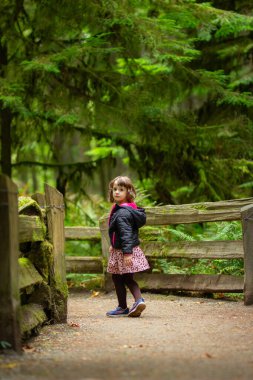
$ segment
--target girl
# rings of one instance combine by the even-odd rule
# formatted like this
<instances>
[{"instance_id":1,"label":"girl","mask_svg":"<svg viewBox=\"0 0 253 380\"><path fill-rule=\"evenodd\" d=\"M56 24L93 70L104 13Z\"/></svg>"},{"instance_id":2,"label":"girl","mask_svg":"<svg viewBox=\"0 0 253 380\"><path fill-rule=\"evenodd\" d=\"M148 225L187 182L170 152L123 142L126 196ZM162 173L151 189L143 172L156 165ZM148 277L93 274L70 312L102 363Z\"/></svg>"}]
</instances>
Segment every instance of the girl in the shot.
<instances>
[{"instance_id":1,"label":"girl","mask_svg":"<svg viewBox=\"0 0 253 380\"><path fill-rule=\"evenodd\" d=\"M136 192L130 179L125 176L119 176L112 180L109 185L109 195L110 201L115 203L112 207L109 219L109 233L111 245L109 250L110 254L107 271L112 274L112 279L114 283L118 301L118 307L106 313L107 317L119 317L124 316L135 317L139 317L146 306L141 294L139 286L133 277L133 273L143 271L150 268L148 262L139 246L138 229L144 225L146 221L146 217L145 210L138 207L133 201L136 195ZM127 294L126 289L127 285L135 300L133 306L128 310L126 299Z\"/></svg>"}]
</instances>

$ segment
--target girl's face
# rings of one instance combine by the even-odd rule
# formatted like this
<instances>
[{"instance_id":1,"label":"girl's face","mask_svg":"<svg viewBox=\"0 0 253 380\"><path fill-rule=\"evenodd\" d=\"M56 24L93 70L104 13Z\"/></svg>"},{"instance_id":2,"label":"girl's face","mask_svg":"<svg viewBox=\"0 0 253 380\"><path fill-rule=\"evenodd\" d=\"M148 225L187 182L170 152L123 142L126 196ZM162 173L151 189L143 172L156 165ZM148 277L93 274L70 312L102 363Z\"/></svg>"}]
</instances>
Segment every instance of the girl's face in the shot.
<instances>
[{"instance_id":1,"label":"girl's face","mask_svg":"<svg viewBox=\"0 0 253 380\"><path fill-rule=\"evenodd\" d=\"M115 202L119 204L122 203L127 202L127 191L126 187L117 185L117 182L115 182L113 186L113 198Z\"/></svg>"}]
</instances>

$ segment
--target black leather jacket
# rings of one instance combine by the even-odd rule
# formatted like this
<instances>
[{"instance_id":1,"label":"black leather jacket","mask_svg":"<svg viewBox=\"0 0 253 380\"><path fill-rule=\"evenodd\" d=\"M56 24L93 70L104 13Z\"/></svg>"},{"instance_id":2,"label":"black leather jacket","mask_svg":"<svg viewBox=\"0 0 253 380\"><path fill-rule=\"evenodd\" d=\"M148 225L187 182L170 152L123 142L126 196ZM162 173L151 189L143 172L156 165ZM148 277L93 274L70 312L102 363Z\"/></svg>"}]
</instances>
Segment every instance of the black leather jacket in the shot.
<instances>
[{"instance_id":1,"label":"black leather jacket","mask_svg":"<svg viewBox=\"0 0 253 380\"><path fill-rule=\"evenodd\" d=\"M134 247L139 245L140 242L138 236L138 229L143 226L146 222L146 216L144 208L139 208L135 209L129 206L122 206L116 205L111 214L109 224L109 234L112 247L117 249L121 249L124 254L131 254Z\"/></svg>"}]
</instances>

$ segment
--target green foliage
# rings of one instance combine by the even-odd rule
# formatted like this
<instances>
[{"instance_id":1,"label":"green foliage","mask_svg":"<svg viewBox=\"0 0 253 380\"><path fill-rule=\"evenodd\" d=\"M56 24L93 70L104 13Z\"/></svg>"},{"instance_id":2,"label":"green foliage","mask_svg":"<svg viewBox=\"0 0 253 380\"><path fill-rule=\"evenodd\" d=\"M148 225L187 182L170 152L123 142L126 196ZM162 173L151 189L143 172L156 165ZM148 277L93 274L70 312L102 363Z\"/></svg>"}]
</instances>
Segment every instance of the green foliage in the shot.
<instances>
[{"instance_id":1,"label":"green foliage","mask_svg":"<svg viewBox=\"0 0 253 380\"><path fill-rule=\"evenodd\" d=\"M70 273L66 276L67 280L68 288L83 288L89 290L101 289L103 286L103 275L93 274L76 274Z\"/></svg>"},{"instance_id":2,"label":"green foliage","mask_svg":"<svg viewBox=\"0 0 253 380\"><path fill-rule=\"evenodd\" d=\"M183 0L179 2L158 0L132 1L76 1L72 3L66 0L40 2L29 0L18 7L15 2L4 0L0 6L1 60L0 67L0 118L4 124L4 109L10 112L12 147L12 162L16 179L24 188L33 186L35 191L41 188L45 179L58 188L64 195L98 193L106 196L107 182L120 172L132 173L142 188L150 193L149 202L174 203L227 199L252 195L251 187L241 185L252 182L252 145L253 141L252 106L252 70L250 60L252 49L253 5L236 2L229 5L216 0L212 2Z\"/></svg>"},{"instance_id":3,"label":"green foliage","mask_svg":"<svg viewBox=\"0 0 253 380\"><path fill-rule=\"evenodd\" d=\"M3 349L8 349L12 347L10 343L6 341L0 341L0 348Z\"/></svg>"},{"instance_id":4,"label":"green foliage","mask_svg":"<svg viewBox=\"0 0 253 380\"><path fill-rule=\"evenodd\" d=\"M66 241L65 244L65 254L68 256L101 256L102 254L101 242L93 243L95 242L81 241Z\"/></svg>"},{"instance_id":5,"label":"green foliage","mask_svg":"<svg viewBox=\"0 0 253 380\"><path fill-rule=\"evenodd\" d=\"M240 276L244 274L243 259L211 259L196 259L174 258L169 260L161 259L157 260L154 272L159 272L175 274L183 273L184 274L224 274ZM162 237L157 240L164 241L205 241L242 240L242 232L241 223L236 221L232 222L220 222L218 223L214 222L206 223L202 226L198 225L179 225L174 228L168 228L170 235L169 239Z\"/></svg>"}]
</instances>

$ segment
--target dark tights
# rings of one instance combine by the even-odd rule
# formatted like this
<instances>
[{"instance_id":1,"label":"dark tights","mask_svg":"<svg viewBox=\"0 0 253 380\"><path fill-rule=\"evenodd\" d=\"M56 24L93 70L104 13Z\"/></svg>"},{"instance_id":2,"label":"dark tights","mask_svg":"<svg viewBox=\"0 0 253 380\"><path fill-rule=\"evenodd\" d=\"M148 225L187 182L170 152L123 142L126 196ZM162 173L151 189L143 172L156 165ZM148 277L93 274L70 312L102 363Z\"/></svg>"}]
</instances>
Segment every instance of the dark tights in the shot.
<instances>
[{"instance_id":1,"label":"dark tights","mask_svg":"<svg viewBox=\"0 0 253 380\"><path fill-rule=\"evenodd\" d=\"M118 304L121 308L125 309L127 307L126 298L127 293L126 289L126 285L128 287L133 296L136 302L140 297L141 299L141 294L140 289L137 283L134 279L132 273L128 273L126 274L121 274L123 275L117 274L112 274L112 279L114 283L117 296L118 300Z\"/></svg>"}]
</instances>

